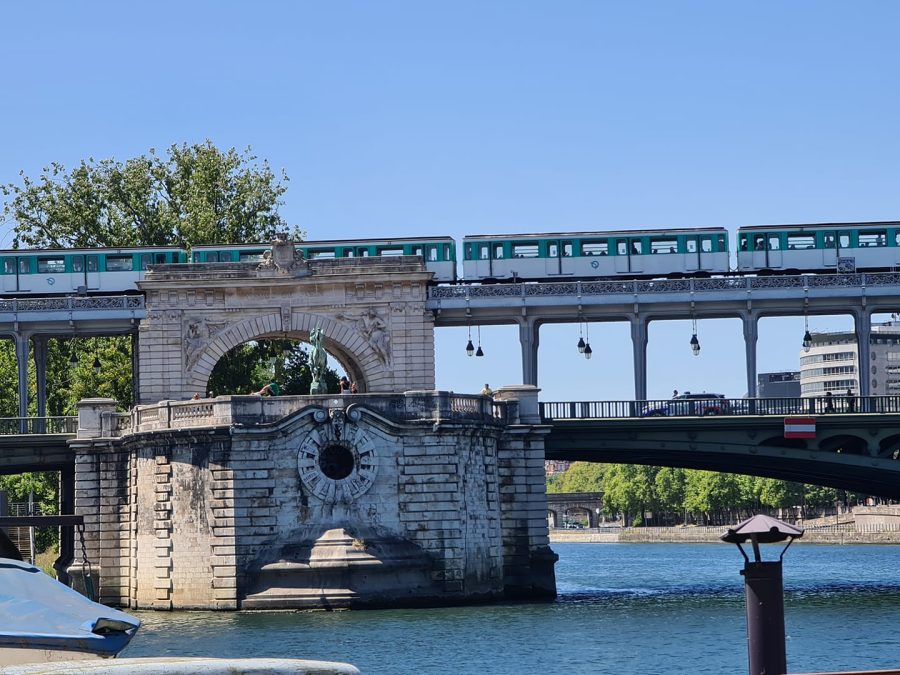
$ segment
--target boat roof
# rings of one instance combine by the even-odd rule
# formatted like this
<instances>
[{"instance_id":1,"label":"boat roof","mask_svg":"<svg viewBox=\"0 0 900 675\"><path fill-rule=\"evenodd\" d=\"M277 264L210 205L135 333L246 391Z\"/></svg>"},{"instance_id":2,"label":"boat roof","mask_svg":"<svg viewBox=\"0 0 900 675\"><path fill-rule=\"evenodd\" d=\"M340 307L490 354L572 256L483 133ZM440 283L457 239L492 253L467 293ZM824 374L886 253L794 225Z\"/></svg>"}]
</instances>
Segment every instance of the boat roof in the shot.
<instances>
[{"instance_id":1,"label":"boat roof","mask_svg":"<svg viewBox=\"0 0 900 675\"><path fill-rule=\"evenodd\" d=\"M140 620L125 613L92 601L44 573L41 569L27 563L0 557L0 648L39 649L51 649L92 653L104 656L114 656L126 646L140 625Z\"/></svg>"}]
</instances>

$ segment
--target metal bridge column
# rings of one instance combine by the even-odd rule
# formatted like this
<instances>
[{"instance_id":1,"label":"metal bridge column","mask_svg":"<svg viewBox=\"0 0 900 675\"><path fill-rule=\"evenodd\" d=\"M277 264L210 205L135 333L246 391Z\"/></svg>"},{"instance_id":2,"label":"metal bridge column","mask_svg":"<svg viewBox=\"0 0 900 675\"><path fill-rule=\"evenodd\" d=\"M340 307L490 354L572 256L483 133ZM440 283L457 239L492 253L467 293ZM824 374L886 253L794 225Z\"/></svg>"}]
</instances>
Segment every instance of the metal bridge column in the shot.
<instances>
[{"instance_id":1,"label":"metal bridge column","mask_svg":"<svg viewBox=\"0 0 900 675\"><path fill-rule=\"evenodd\" d=\"M647 356L648 334L648 322L642 315L638 314L630 319L633 351L634 380L635 384L635 400L647 400Z\"/></svg>"},{"instance_id":2,"label":"metal bridge column","mask_svg":"<svg viewBox=\"0 0 900 675\"><path fill-rule=\"evenodd\" d=\"M131 335L132 361L132 382L133 400L135 403L139 400L140 384L140 375L139 360L138 356L139 352L139 336L138 332L133 332Z\"/></svg>"},{"instance_id":3,"label":"metal bridge column","mask_svg":"<svg viewBox=\"0 0 900 675\"><path fill-rule=\"evenodd\" d=\"M519 324L519 336L521 348L523 384L537 386L537 381L538 377L537 368L538 361L537 354L539 343L539 331L538 326L534 320L529 318L524 318Z\"/></svg>"},{"instance_id":4,"label":"metal bridge column","mask_svg":"<svg viewBox=\"0 0 900 675\"><path fill-rule=\"evenodd\" d=\"M743 333L745 342L746 364L747 388L748 397L752 399L757 397L757 352L758 330L758 316L753 312L742 315Z\"/></svg>"},{"instance_id":5,"label":"metal bridge column","mask_svg":"<svg viewBox=\"0 0 900 675\"><path fill-rule=\"evenodd\" d=\"M36 370L36 383L37 415L40 419L47 415L46 408L47 395L46 386L46 377L47 355L48 337L42 335L40 336L36 335L32 337L33 347L33 354ZM37 433L45 433L44 420L37 421L34 431Z\"/></svg>"},{"instance_id":6,"label":"metal bridge column","mask_svg":"<svg viewBox=\"0 0 900 675\"><path fill-rule=\"evenodd\" d=\"M870 363L871 312L865 309L858 313L854 313L855 329L858 353L858 362L859 392L856 394L861 397L865 397L870 395L870 384L871 378Z\"/></svg>"},{"instance_id":7,"label":"metal bridge column","mask_svg":"<svg viewBox=\"0 0 900 675\"><path fill-rule=\"evenodd\" d=\"M20 424L20 430L23 434L27 432L26 419L28 412L28 371L29 337L27 334L22 334L17 332L14 334L15 342L15 349L18 371L18 379L19 417L22 418Z\"/></svg>"}]
</instances>

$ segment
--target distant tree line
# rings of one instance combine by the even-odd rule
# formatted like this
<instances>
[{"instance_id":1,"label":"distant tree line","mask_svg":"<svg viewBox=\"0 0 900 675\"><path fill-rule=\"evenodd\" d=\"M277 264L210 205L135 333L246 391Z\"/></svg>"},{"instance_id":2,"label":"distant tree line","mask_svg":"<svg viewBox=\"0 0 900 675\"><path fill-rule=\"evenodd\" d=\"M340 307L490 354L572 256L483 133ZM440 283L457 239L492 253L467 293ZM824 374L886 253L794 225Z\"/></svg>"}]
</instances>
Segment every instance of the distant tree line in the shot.
<instances>
[{"instance_id":1,"label":"distant tree line","mask_svg":"<svg viewBox=\"0 0 900 675\"><path fill-rule=\"evenodd\" d=\"M574 462L566 472L548 477L547 488L550 493L581 492L603 492L603 513L614 516L621 514L628 525L652 524L667 525L690 523L705 525L723 525L732 524L763 510L798 507L802 509L831 507L839 503L852 503L862 499L861 495L831 488L761 477L668 467ZM646 523L644 515L653 513L652 523Z\"/></svg>"}]
</instances>

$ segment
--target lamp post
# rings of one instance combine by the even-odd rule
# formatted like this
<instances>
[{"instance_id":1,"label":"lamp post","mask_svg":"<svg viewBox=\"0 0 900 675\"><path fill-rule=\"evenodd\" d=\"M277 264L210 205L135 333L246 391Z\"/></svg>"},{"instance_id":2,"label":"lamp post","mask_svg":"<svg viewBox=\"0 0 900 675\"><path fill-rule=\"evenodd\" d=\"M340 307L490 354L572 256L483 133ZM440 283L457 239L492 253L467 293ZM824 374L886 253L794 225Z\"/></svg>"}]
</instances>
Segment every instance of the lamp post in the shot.
<instances>
[{"instance_id":1,"label":"lamp post","mask_svg":"<svg viewBox=\"0 0 900 675\"><path fill-rule=\"evenodd\" d=\"M756 515L731 528L719 538L723 541L737 545L745 561L744 568L741 573L745 581L745 595L749 668L750 675L767 675L787 673L785 641L782 560L784 554L794 539L802 537L803 530L765 515ZM777 561L762 562L759 543L778 543L788 540ZM741 544L750 541L755 559L750 560Z\"/></svg>"}]
</instances>

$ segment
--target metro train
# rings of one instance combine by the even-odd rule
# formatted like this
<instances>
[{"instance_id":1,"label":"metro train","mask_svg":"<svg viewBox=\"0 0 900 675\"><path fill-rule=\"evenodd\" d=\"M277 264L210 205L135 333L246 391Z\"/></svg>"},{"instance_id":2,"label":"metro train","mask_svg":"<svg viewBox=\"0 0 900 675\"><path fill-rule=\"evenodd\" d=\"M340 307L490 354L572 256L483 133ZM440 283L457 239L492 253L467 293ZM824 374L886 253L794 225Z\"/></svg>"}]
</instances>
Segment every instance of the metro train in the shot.
<instances>
[{"instance_id":1,"label":"metro train","mask_svg":"<svg viewBox=\"0 0 900 675\"><path fill-rule=\"evenodd\" d=\"M296 244L307 259L379 256L421 256L435 283L529 281L658 278L744 274L832 273L838 271L888 271L900 268L900 222L878 222L738 227L734 262L731 256L728 231L722 227L534 234L468 235L462 238L462 261L457 260L457 244L449 237L306 241ZM151 247L51 250L0 250L0 293L6 296L134 292L150 264L258 261L269 248L268 244L198 245L189 252L177 247Z\"/></svg>"}]
</instances>

